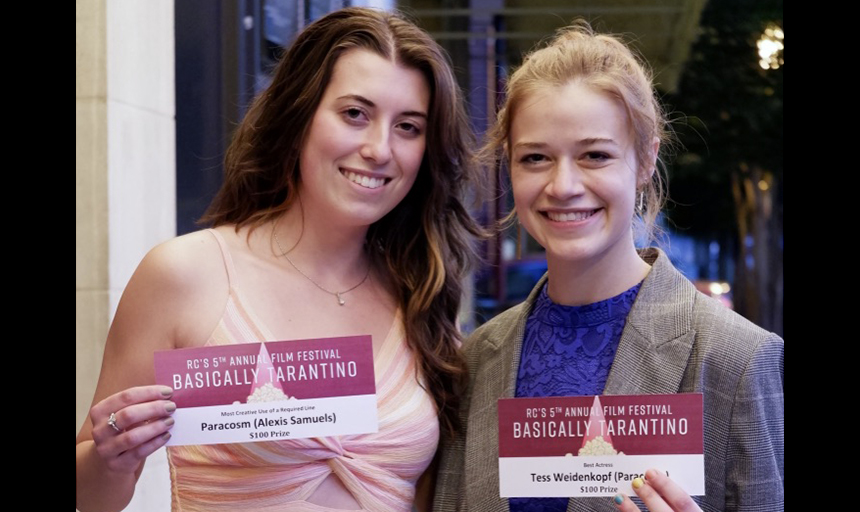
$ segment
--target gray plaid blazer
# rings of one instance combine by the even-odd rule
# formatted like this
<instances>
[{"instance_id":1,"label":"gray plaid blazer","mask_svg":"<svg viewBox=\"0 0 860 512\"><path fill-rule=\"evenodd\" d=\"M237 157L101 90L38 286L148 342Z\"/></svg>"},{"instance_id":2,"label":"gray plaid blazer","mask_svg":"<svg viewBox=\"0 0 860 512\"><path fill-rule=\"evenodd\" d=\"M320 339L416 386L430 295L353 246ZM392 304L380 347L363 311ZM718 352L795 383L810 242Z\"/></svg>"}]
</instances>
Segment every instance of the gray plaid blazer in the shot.
<instances>
[{"instance_id":1,"label":"gray plaid blazer","mask_svg":"<svg viewBox=\"0 0 860 512\"><path fill-rule=\"evenodd\" d=\"M660 394L680 392L703 392L704 406L706 495L694 498L705 511L731 510L754 511L784 510L784 342L778 336L763 330L703 294L675 269L664 252L651 248L640 255L652 265L628 317L605 388L604 394ZM525 302L505 312L477 330L463 345L470 376L460 416L464 430L452 439L444 437L433 508L439 512L462 511L508 512L508 499L499 498L497 398L513 396L527 315L547 277L543 277ZM567 511L616 511L611 498L570 499Z\"/></svg>"}]
</instances>

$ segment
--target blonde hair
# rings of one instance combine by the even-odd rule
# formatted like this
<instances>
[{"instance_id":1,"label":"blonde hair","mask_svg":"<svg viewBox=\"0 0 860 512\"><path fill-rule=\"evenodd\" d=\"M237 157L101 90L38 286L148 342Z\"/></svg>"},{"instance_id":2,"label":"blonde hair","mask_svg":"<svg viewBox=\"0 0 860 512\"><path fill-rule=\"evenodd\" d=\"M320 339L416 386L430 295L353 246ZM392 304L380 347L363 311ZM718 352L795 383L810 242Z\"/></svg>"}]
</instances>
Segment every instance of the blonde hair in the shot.
<instances>
[{"instance_id":1,"label":"blonde hair","mask_svg":"<svg viewBox=\"0 0 860 512\"><path fill-rule=\"evenodd\" d=\"M505 102L498 114L494 125L488 133L488 140L481 153L481 158L485 164L494 164L502 159L510 164L509 139L513 117L525 99L539 89L548 86L561 86L575 82L608 94L618 99L625 108L632 129L639 174L637 192L642 194L642 206L636 213L639 234L652 241L656 230L656 219L665 202L664 180L659 155L654 155L654 142L659 141L662 148L669 140L668 126L665 113L657 97L649 67L625 43L615 36L596 33L586 21L577 20L570 26L560 30L546 46L527 55L522 65L515 71L506 84Z\"/></svg>"}]
</instances>

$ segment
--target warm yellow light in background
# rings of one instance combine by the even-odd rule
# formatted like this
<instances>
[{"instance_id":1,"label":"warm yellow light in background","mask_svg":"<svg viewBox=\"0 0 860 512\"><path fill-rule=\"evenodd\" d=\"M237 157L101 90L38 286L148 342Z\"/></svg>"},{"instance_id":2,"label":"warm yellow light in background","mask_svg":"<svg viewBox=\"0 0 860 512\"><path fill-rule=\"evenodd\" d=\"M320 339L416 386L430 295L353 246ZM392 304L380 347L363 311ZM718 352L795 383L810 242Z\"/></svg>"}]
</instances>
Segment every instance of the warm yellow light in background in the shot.
<instances>
[{"instance_id":1,"label":"warm yellow light in background","mask_svg":"<svg viewBox=\"0 0 860 512\"><path fill-rule=\"evenodd\" d=\"M730 285L726 282L711 282L708 288L712 296L718 296L727 294L731 291Z\"/></svg>"},{"instance_id":2,"label":"warm yellow light in background","mask_svg":"<svg viewBox=\"0 0 860 512\"><path fill-rule=\"evenodd\" d=\"M784 64L784 31L778 26L774 24L770 24L756 43L758 50L759 60L759 64L762 69L777 69Z\"/></svg>"}]
</instances>

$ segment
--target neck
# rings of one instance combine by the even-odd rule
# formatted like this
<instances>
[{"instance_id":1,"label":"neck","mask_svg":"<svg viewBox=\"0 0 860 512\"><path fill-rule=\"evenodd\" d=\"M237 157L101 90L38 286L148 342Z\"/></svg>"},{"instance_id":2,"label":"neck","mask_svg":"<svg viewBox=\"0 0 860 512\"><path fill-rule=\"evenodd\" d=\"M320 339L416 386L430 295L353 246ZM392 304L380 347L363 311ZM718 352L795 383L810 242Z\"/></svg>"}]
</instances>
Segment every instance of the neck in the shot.
<instances>
[{"instance_id":1,"label":"neck","mask_svg":"<svg viewBox=\"0 0 860 512\"><path fill-rule=\"evenodd\" d=\"M576 306L590 304L611 298L620 294L642 281L647 275L652 267L640 258L631 243L630 250L618 255L605 256L594 261L570 261L557 258L547 254L548 272L548 295L557 304Z\"/></svg>"},{"instance_id":2,"label":"neck","mask_svg":"<svg viewBox=\"0 0 860 512\"><path fill-rule=\"evenodd\" d=\"M280 258L285 252L294 265L310 276L315 276L318 283L336 292L353 285L366 275L370 262L363 247L368 227L340 228L324 225L324 216L303 214L301 206L299 201L274 222L272 234L272 249L274 254Z\"/></svg>"}]
</instances>

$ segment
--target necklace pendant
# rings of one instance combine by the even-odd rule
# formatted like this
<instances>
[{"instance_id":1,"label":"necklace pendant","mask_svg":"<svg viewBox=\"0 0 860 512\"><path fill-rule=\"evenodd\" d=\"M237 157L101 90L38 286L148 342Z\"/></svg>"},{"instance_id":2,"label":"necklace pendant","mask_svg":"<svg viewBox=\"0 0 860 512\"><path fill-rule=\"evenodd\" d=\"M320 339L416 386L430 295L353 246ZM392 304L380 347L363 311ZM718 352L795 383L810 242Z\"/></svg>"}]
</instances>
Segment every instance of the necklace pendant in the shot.
<instances>
[{"instance_id":1,"label":"necklace pendant","mask_svg":"<svg viewBox=\"0 0 860 512\"><path fill-rule=\"evenodd\" d=\"M345 305L345 301L342 297L340 292L336 292L336 294L338 301L339 305L341 306Z\"/></svg>"}]
</instances>

